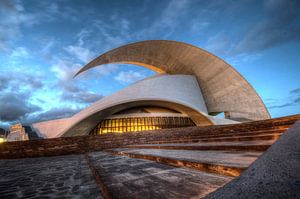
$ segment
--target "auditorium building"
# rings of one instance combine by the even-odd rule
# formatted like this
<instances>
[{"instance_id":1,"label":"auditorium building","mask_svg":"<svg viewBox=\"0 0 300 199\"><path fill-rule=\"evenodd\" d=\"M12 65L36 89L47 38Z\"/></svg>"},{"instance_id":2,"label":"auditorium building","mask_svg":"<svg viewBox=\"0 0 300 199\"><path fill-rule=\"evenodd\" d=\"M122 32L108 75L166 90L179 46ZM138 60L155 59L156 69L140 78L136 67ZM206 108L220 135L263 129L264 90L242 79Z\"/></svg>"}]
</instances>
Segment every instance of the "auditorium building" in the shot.
<instances>
[{"instance_id":1,"label":"auditorium building","mask_svg":"<svg viewBox=\"0 0 300 199\"><path fill-rule=\"evenodd\" d=\"M111 95L101 99L71 117L36 123L31 126L46 138L66 136L92 135L99 134L131 132L190 126L201 126L226 124L267 119L271 118L262 100L254 89L241 74L225 61L210 53L193 45L175 41L157 40L148 40L125 45L109 51L101 55L83 67L75 76L94 67L113 63L122 64L132 64L148 68L158 73L153 76L139 81ZM224 114L224 118L216 117L220 113Z\"/></svg>"}]
</instances>

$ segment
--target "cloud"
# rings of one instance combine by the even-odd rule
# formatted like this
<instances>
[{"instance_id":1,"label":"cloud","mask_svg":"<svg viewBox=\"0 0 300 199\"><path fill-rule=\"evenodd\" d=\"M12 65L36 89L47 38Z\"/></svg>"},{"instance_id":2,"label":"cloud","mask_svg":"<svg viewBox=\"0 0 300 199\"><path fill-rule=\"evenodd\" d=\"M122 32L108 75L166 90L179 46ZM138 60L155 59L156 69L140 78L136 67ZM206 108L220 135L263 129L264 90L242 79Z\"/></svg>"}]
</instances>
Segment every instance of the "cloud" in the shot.
<instances>
[{"instance_id":1,"label":"cloud","mask_svg":"<svg viewBox=\"0 0 300 199\"><path fill-rule=\"evenodd\" d=\"M50 70L52 71L59 80L60 81L64 82L69 81L73 78L74 74L76 74L79 70L81 66L80 64L76 63L74 63L68 60L64 60L59 58L56 58L55 61L56 62L52 65Z\"/></svg>"},{"instance_id":2,"label":"cloud","mask_svg":"<svg viewBox=\"0 0 300 199\"><path fill-rule=\"evenodd\" d=\"M300 96L294 100L294 103L298 104L299 102L300 104Z\"/></svg>"},{"instance_id":3,"label":"cloud","mask_svg":"<svg viewBox=\"0 0 300 199\"><path fill-rule=\"evenodd\" d=\"M131 41L132 37L133 37L130 31L130 21L125 18L120 17L118 14L114 14L110 21L103 21L99 19L93 21L93 23L91 27L95 29L94 31L97 32L99 39L98 43L102 46L102 50L106 51L119 46L123 44L128 43L128 41Z\"/></svg>"},{"instance_id":4,"label":"cloud","mask_svg":"<svg viewBox=\"0 0 300 199\"><path fill-rule=\"evenodd\" d=\"M65 50L72 55L73 55L82 62L85 63L89 62L92 58L93 56L94 58L94 53L92 52L87 48L82 47L82 46L71 45L67 47L66 46ZM83 43L83 41L81 37L80 43Z\"/></svg>"},{"instance_id":5,"label":"cloud","mask_svg":"<svg viewBox=\"0 0 300 199\"><path fill-rule=\"evenodd\" d=\"M219 33L209 38L208 39L205 45L205 49L209 50L209 51L214 53L217 54L222 54L227 53L231 50L232 46L232 42L230 38L223 33Z\"/></svg>"},{"instance_id":6,"label":"cloud","mask_svg":"<svg viewBox=\"0 0 300 199\"><path fill-rule=\"evenodd\" d=\"M17 48L13 50L11 54L11 58L24 58L29 57L29 53L27 49L28 48L22 47L17 47Z\"/></svg>"},{"instance_id":7,"label":"cloud","mask_svg":"<svg viewBox=\"0 0 300 199\"><path fill-rule=\"evenodd\" d=\"M130 70L131 71L123 71L119 72L115 78L113 78L121 83L126 84L134 82L145 78L145 75L144 75L139 72Z\"/></svg>"},{"instance_id":8,"label":"cloud","mask_svg":"<svg viewBox=\"0 0 300 199\"><path fill-rule=\"evenodd\" d=\"M295 103L291 102L293 103L287 103L279 105L275 105L267 107L270 109L279 108L283 108L295 105Z\"/></svg>"},{"instance_id":9,"label":"cloud","mask_svg":"<svg viewBox=\"0 0 300 199\"><path fill-rule=\"evenodd\" d=\"M11 1L5 0L4 1L0 1L0 19L1 17L0 24L0 51L8 51L11 47L11 39L20 37L22 35L20 29L20 25L24 20L26 17L18 12L22 12L23 7L19 5L16 6L11 3Z\"/></svg>"},{"instance_id":10,"label":"cloud","mask_svg":"<svg viewBox=\"0 0 300 199\"><path fill-rule=\"evenodd\" d=\"M16 71L10 71L12 72L6 71L1 71L0 76L0 91L2 91L19 92L21 90L26 91L31 93L32 89L35 90L44 88L43 77L39 75L26 72Z\"/></svg>"},{"instance_id":11,"label":"cloud","mask_svg":"<svg viewBox=\"0 0 300 199\"><path fill-rule=\"evenodd\" d=\"M298 89L294 89L290 91L290 94L300 94L300 88L296 88Z\"/></svg>"},{"instance_id":12,"label":"cloud","mask_svg":"<svg viewBox=\"0 0 300 199\"><path fill-rule=\"evenodd\" d=\"M241 53L246 52L250 53L259 51L263 50L291 41L300 40L300 22L299 24L300 17L299 12L300 2L298 1L272 0L269 0L265 2L264 9L265 15L263 20L261 20L254 25L250 27L246 35L236 45L235 49L235 53Z\"/></svg>"},{"instance_id":13,"label":"cloud","mask_svg":"<svg viewBox=\"0 0 300 199\"><path fill-rule=\"evenodd\" d=\"M83 46L85 43L84 39L90 35L92 31L91 30L83 29L77 34L79 46Z\"/></svg>"},{"instance_id":14,"label":"cloud","mask_svg":"<svg viewBox=\"0 0 300 199\"><path fill-rule=\"evenodd\" d=\"M64 101L70 101L78 103L89 104L99 100L99 99L103 98L103 95L92 92L85 89L81 87L75 85L67 84L69 85L65 85L64 90L61 96L61 100Z\"/></svg>"},{"instance_id":15,"label":"cloud","mask_svg":"<svg viewBox=\"0 0 300 199\"><path fill-rule=\"evenodd\" d=\"M1 0L0 3L0 51L9 51L13 48L13 44L19 39L23 36L22 29L25 27L32 27L39 24L52 22L57 20L66 19L70 21L77 21L77 13L73 9L68 6L62 8L54 2L49 3L44 1L39 1L35 6L33 10L27 11L25 6L27 2L18 0L14 1L6 0Z\"/></svg>"},{"instance_id":16,"label":"cloud","mask_svg":"<svg viewBox=\"0 0 300 199\"><path fill-rule=\"evenodd\" d=\"M108 65L98 67L95 69L97 74L94 75L96 75L99 76L97 75L103 76L108 75L114 72L118 71L119 67L117 64L106 64Z\"/></svg>"},{"instance_id":17,"label":"cloud","mask_svg":"<svg viewBox=\"0 0 300 199\"><path fill-rule=\"evenodd\" d=\"M287 103L279 104L275 103L278 101L274 100L269 100L269 103L268 108L270 109L279 108L283 108L291 106L299 105L300 103L300 88L296 88L298 89L294 89L289 92L290 96L291 95Z\"/></svg>"},{"instance_id":18,"label":"cloud","mask_svg":"<svg viewBox=\"0 0 300 199\"><path fill-rule=\"evenodd\" d=\"M166 7L162 9L161 13L159 13L156 20L151 25L147 27L143 30L138 33L139 38L140 37L145 37L145 35L148 37L152 37L155 35L160 35L162 39L163 38L167 38L172 34L173 34L176 28L180 26L185 15L188 14L188 9L193 1L187 0L171 0L166 6Z\"/></svg>"},{"instance_id":19,"label":"cloud","mask_svg":"<svg viewBox=\"0 0 300 199\"><path fill-rule=\"evenodd\" d=\"M51 120L56 119L67 118L72 116L81 110L77 108L63 107L57 107L59 108L54 108L48 111L38 114L33 117L29 118L29 123L36 122Z\"/></svg>"},{"instance_id":20,"label":"cloud","mask_svg":"<svg viewBox=\"0 0 300 199\"><path fill-rule=\"evenodd\" d=\"M0 121L5 122L13 122L18 120L22 120L30 114L34 113L41 110L41 108L29 102L30 94L26 93L17 93L7 92L3 92L1 93L0 94L0 105L1 103L0 110Z\"/></svg>"}]
</instances>

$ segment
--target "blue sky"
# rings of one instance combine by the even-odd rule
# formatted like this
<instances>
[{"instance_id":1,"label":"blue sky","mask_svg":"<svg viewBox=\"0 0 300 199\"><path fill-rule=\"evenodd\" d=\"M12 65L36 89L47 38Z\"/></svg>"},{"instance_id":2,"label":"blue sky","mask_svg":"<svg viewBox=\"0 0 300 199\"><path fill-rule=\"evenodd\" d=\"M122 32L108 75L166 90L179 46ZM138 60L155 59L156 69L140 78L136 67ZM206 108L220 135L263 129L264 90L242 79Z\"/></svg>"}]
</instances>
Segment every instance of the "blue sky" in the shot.
<instances>
[{"instance_id":1,"label":"blue sky","mask_svg":"<svg viewBox=\"0 0 300 199\"><path fill-rule=\"evenodd\" d=\"M19 1L0 0L0 126L5 126L18 122L29 123L70 116L99 99L121 89L138 80L154 75L156 73L141 67L129 65L108 65L90 70L74 79L71 78L83 65L107 50L132 42L151 39L160 39L175 40L189 43L212 52L232 65L253 85L267 106L272 117L276 117L300 113L300 17L299 13L300 9L299 1L269 0L264 1L258 0L225 1L219 0L204 1L200 0L122 0L101 1L59 0L46 1L30 0Z\"/></svg>"}]
</instances>

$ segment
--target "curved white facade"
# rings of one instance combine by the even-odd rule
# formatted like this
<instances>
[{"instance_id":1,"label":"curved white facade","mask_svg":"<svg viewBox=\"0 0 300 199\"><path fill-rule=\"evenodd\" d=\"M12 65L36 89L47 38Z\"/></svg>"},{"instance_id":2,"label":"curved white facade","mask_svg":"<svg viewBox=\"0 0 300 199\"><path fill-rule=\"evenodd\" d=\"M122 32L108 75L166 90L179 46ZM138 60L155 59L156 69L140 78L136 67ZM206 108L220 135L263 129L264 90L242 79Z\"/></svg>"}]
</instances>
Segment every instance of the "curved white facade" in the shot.
<instances>
[{"instance_id":1,"label":"curved white facade","mask_svg":"<svg viewBox=\"0 0 300 199\"><path fill-rule=\"evenodd\" d=\"M98 101L71 117L66 119L55 120L33 124L33 127L46 137L50 138L53 137L63 136L84 135L89 133L101 120L106 118L119 111L132 107L147 105L159 106L173 109L190 117L196 125L208 125L217 124L216 120L210 118L213 118L207 115L207 108L202 95L201 90L195 77L191 75L161 75L156 77L152 77L138 82L118 92L104 98ZM226 120L225 123L228 122L231 120Z\"/></svg>"}]
</instances>

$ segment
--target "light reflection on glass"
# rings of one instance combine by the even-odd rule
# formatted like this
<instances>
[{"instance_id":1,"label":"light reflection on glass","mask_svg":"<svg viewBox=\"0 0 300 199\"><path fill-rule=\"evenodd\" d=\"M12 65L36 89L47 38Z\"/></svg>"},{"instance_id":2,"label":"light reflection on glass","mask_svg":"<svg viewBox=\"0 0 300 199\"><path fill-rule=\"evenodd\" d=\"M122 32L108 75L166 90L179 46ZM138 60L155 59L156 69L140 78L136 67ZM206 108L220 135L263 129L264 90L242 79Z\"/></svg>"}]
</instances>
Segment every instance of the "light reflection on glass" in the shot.
<instances>
[{"instance_id":1,"label":"light reflection on glass","mask_svg":"<svg viewBox=\"0 0 300 199\"><path fill-rule=\"evenodd\" d=\"M127 118L107 119L103 120L92 130L90 134L98 134L115 133L132 132L141 131L154 130L170 128L182 127L189 126L195 126L194 122L189 118L187 117L140 117L136 118Z\"/></svg>"}]
</instances>

